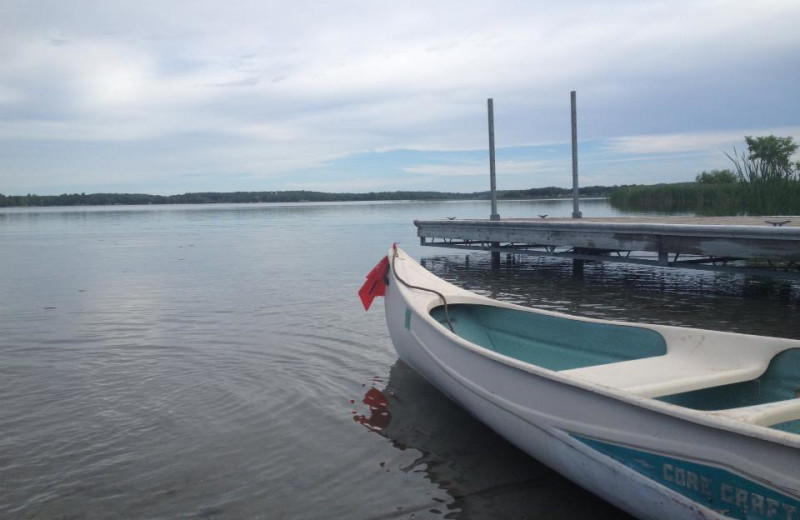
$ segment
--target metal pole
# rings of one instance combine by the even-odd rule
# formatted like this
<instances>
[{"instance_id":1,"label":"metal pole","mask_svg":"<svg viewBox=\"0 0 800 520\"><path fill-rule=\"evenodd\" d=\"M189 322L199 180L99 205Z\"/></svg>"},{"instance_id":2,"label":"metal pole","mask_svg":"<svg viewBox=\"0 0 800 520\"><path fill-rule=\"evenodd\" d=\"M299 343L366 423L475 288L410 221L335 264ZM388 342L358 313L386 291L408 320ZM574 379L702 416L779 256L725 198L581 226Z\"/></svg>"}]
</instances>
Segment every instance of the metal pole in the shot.
<instances>
[{"instance_id":1,"label":"metal pole","mask_svg":"<svg viewBox=\"0 0 800 520\"><path fill-rule=\"evenodd\" d=\"M581 218L582 214L579 210L579 196L578 173L578 160L577 137L577 119L576 96L576 91L571 91L571 122L572 144L572 167L573 189L573 209L572 218Z\"/></svg>"},{"instance_id":2,"label":"metal pole","mask_svg":"<svg viewBox=\"0 0 800 520\"><path fill-rule=\"evenodd\" d=\"M493 108L493 99L488 97L488 118L489 140L490 168L490 180L491 202L491 211L490 220L498 220L501 218L497 212L496 182L495 159L494 127Z\"/></svg>"}]
</instances>

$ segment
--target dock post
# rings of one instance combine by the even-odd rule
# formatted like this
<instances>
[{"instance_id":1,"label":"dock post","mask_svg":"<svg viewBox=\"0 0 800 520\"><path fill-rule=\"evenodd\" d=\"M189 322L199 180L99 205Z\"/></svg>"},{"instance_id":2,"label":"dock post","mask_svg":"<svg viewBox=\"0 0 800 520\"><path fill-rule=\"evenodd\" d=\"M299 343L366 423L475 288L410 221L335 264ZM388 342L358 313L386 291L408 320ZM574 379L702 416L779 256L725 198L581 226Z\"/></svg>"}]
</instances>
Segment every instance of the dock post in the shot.
<instances>
[{"instance_id":1,"label":"dock post","mask_svg":"<svg viewBox=\"0 0 800 520\"><path fill-rule=\"evenodd\" d=\"M572 273L574 277L579 278L583 276L584 272L584 265L585 261L581 259L573 259Z\"/></svg>"},{"instance_id":2,"label":"dock post","mask_svg":"<svg viewBox=\"0 0 800 520\"><path fill-rule=\"evenodd\" d=\"M491 211L490 220L499 220L500 217L497 211L496 181L495 158L494 122L493 111L493 98L487 99L488 111L489 148L490 168L490 181L491 203Z\"/></svg>"},{"instance_id":3,"label":"dock post","mask_svg":"<svg viewBox=\"0 0 800 520\"><path fill-rule=\"evenodd\" d=\"M574 258L572 261L572 271L573 277L578 278L582 278L584 273L584 267L586 262L584 259L580 259ZM572 249L575 254L585 254L590 251L583 248L579 248L576 247Z\"/></svg>"},{"instance_id":4,"label":"dock post","mask_svg":"<svg viewBox=\"0 0 800 520\"><path fill-rule=\"evenodd\" d=\"M571 123L572 145L572 168L573 190L573 209L572 218L581 218L582 214L579 210L579 194L578 171L578 156L577 133L577 116L576 91L571 91Z\"/></svg>"},{"instance_id":5,"label":"dock post","mask_svg":"<svg viewBox=\"0 0 800 520\"><path fill-rule=\"evenodd\" d=\"M491 212L490 220L498 220L501 218L497 212L496 180L495 159L494 124L493 109L493 99L489 97L487 101L488 115L489 145L490 171ZM491 264L493 269L499 268L500 262L500 253L497 251L491 251ZM499 242L492 242L492 247L499 247Z\"/></svg>"},{"instance_id":6,"label":"dock post","mask_svg":"<svg viewBox=\"0 0 800 520\"><path fill-rule=\"evenodd\" d=\"M571 129L572 151L572 169L573 191L573 209L572 218L577 219L582 218L582 214L579 209L579 195L578 172L577 126L577 114L576 91L572 90L570 94L571 100ZM573 276L582 276L584 267L584 261L579 259L573 259Z\"/></svg>"}]
</instances>

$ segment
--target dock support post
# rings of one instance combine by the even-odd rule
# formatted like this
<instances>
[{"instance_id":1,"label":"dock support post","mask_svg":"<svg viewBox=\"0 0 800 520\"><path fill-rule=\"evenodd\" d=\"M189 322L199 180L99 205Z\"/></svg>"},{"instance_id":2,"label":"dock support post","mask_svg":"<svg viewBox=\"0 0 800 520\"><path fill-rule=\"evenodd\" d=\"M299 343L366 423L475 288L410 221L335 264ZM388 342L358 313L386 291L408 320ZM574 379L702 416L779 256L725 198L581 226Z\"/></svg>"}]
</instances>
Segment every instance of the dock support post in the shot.
<instances>
[{"instance_id":1,"label":"dock support post","mask_svg":"<svg viewBox=\"0 0 800 520\"><path fill-rule=\"evenodd\" d=\"M500 265L500 260L501 260L499 251L491 251L491 268L494 270L499 269ZM491 244L493 248L495 247L499 247L499 242L492 242Z\"/></svg>"},{"instance_id":2,"label":"dock support post","mask_svg":"<svg viewBox=\"0 0 800 520\"><path fill-rule=\"evenodd\" d=\"M575 259L575 257L572 261L572 273L574 277L579 278L583 276L584 272L585 260L581 259ZM574 248L573 252L577 254L583 254L588 252L588 250L581 248Z\"/></svg>"},{"instance_id":3,"label":"dock support post","mask_svg":"<svg viewBox=\"0 0 800 520\"><path fill-rule=\"evenodd\" d=\"M493 115L493 98L487 99L488 111L489 148L490 166L490 181L491 203L491 211L490 220L497 220L501 219L497 211L496 181L495 160L494 120Z\"/></svg>"},{"instance_id":4,"label":"dock support post","mask_svg":"<svg viewBox=\"0 0 800 520\"><path fill-rule=\"evenodd\" d=\"M577 116L576 95L576 91L571 91L571 123L572 145L572 167L573 189L573 209L572 218L581 218L582 214L579 210L579 195L578 172L578 159L577 136Z\"/></svg>"},{"instance_id":5,"label":"dock support post","mask_svg":"<svg viewBox=\"0 0 800 520\"><path fill-rule=\"evenodd\" d=\"M582 277L584 273L584 267L585 261L581 259L573 259L572 273L574 277Z\"/></svg>"},{"instance_id":6,"label":"dock support post","mask_svg":"<svg viewBox=\"0 0 800 520\"><path fill-rule=\"evenodd\" d=\"M491 210L490 220L498 220L501 218L497 212L496 182L495 159L494 124L493 109L493 99L489 97L487 101L488 117L489 143L490 174ZM498 269L500 265L500 253L496 251L491 251L491 263L492 269ZM491 247L499 247L499 243L493 242Z\"/></svg>"}]
</instances>

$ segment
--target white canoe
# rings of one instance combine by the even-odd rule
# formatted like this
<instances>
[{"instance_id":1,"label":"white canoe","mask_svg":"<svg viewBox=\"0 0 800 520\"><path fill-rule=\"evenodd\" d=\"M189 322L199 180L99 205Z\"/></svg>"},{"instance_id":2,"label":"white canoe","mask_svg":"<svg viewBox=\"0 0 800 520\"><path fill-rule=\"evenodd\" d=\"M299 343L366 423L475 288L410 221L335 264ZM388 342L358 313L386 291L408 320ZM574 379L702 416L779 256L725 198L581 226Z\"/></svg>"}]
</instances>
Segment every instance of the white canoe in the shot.
<instances>
[{"instance_id":1,"label":"white canoe","mask_svg":"<svg viewBox=\"0 0 800 520\"><path fill-rule=\"evenodd\" d=\"M576 483L641 519L720 518L800 520L800 341L658 325L624 323L571 316L492 300L459 288L432 275L400 249L390 250L385 292L385 312L390 335L400 358L461 406L518 447Z\"/></svg>"}]
</instances>

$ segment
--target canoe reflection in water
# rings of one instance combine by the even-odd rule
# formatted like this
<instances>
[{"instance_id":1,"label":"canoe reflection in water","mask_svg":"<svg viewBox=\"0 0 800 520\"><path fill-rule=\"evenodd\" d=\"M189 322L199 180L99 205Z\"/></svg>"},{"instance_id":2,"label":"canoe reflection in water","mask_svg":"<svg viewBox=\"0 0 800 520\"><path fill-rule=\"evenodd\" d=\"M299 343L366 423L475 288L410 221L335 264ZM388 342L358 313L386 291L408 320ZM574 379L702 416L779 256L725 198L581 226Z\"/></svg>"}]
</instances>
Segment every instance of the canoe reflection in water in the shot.
<instances>
[{"instance_id":1,"label":"canoe reflection in water","mask_svg":"<svg viewBox=\"0 0 800 520\"><path fill-rule=\"evenodd\" d=\"M390 376L385 389L369 388L361 401L370 408L368 413L354 416L354 420L391 441L396 448L417 450L421 455L405 471L424 471L431 481L447 491L453 498L445 518L460 519L568 519L581 518L604 519L632 519L628 515L573 484L507 442L451 401L399 359L390 370Z\"/></svg>"}]
</instances>

